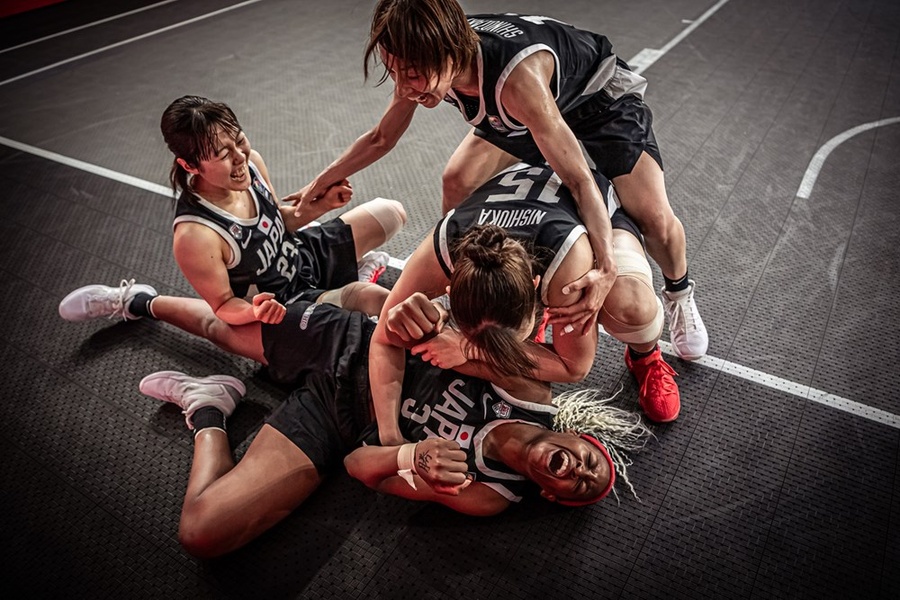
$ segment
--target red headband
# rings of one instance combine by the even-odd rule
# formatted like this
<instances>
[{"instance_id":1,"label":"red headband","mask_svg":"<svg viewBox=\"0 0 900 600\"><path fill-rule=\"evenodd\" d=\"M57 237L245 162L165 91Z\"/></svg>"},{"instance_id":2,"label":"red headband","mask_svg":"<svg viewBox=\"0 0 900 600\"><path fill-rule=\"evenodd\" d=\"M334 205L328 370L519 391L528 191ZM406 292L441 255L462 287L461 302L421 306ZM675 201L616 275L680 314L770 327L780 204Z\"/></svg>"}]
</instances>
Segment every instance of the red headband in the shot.
<instances>
[{"instance_id":1,"label":"red headband","mask_svg":"<svg viewBox=\"0 0 900 600\"><path fill-rule=\"evenodd\" d=\"M609 481L605 489L599 495L594 498L580 501L556 500L560 505L575 507L584 506L596 503L606 497L612 489L615 482L615 466L606 448L595 437L585 434L581 434L580 437L599 448L608 463L609 469Z\"/></svg>"}]
</instances>

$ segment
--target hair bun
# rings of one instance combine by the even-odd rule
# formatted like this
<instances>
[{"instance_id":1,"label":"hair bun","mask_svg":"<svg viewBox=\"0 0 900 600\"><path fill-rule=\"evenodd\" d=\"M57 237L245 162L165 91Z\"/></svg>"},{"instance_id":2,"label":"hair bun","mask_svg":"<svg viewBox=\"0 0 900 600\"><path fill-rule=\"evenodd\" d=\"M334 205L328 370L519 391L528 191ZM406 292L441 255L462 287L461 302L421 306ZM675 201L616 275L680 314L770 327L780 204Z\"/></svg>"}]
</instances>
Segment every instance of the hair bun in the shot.
<instances>
[{"instance_id":1,"label":"hair bun","mask_svg":"<svg viewBox=\"0 0 900 600\"><path fill-rule=\"evenodd\" d=\"M503 249L507 236L506 232L501 228L495 225L485 225L472 231L467 244L462 245L462 252L478 268L500 268L503 263Z\"/></svg>"}]
</instances>

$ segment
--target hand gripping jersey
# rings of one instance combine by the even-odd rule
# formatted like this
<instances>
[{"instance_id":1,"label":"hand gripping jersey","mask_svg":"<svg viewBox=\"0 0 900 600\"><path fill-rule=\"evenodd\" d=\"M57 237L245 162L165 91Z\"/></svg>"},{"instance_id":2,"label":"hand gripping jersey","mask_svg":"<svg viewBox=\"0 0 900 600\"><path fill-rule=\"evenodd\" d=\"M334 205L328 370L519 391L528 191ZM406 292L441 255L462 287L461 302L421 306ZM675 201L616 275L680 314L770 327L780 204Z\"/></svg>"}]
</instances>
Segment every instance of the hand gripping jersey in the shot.
<instances>
[{"instance_id":1,"label":"hand gripping jersey","mask_svg":"<svg viewBox=\"0 0 900 600\"><path fill-rule=\"evenodd\" d=\"M505 170L483 185L456 208L447 213L435 227L433 238L436 255L448 279L454 270L455 250L457 242L475 225L493 224L503 228L514 238L522 242L538 263L538 272L541 276L541 297L545 305L550 282L571 247L586 230L580 219L574 198L555 173L548 168L519 164ZM607 201L610 217L618 210L608 182L603 176L595 173L596 182Z\"/></svg>"},{"instance_id":2,"label":"hand gripping jersey","mask_svg":"<svg viewBox=\"0 0 900 600\"><path fill-rule=\"evenodd\" d=\"M296 321L265 327L284 329L285 350L290 335L297 350L284 358L294 361L289 370L305 377L299 388L271 414L267 422L282 433L307 455L322 476L340 467L343 457L358 443L380 445L377 424L372 421L368 361L369 340L376 325L364 314L327 305L302 302L294 304L305 315L298 326ZM466 454L468 469L474 480L487 485L510 501L519 501L530 484L528 480L505 465L483 456L483 440L493 429L505 423L521 422L549 429L557 410L555 406L519 400L486 381L435 367L407 351L398 423L405 440L420 441L433 436L456 441Z\"/></svg>"},{"instance_id":3,"label":"hand gripping jersey","mask_svg":"<svg viewBox=\"0 0 900 600\"><path fill-rule=\"evenodd\" d=\"M244 298L250 285L255 284L261 292L273 292L279 301L287 303L296 292L293 288L297 273L297 241L293 232L287 231L274 197L254 164L248 161L251 177L250 191L256 210L256 216L248 219L239 218L187 190L183 191L176 204L175 226L183 222L194 222L203 224L217 232L226 242L231 250L231 259L227 264L230 285L235 296ZM186 201L189 196L195 199L194 203Z\"/></svg>"},{"instance_id":4,"label":"hand gripping jersey","mask_svg":"<svg viewBox=\"0 0 900 600\"><path fill-rule=\"evenodd\" d=\"M483 440L494 428L506 423L526 423L549 429L557 409L553 406L518 400L503 390L486 381L435 367L408 353L407 365L402 391L399 421L400 429L406 440L417 441L438 437L456 441L465 453L470 475L478 482L486 485L511 502L518 502L531 483L523 476L501 463L483 455Z\"/></svg>"},{"instance_id":5,"label":"hand gripping jersey","mask_svg":"<svg viewBox=\"0 0 900 600\"><path fill-rule=\"evenodd\" d=\"M508 14L492 15L471 15L467 19L480 38L477 67L480 91L478 99L462 95L452 90L445 99L459 109L468 123L490 136L511 137L525 134L527 129L508 115L500 103L501 94L508 76L521 61L540 50L552 53L556 66L550 83L551 91L558 107L563 114L600 95L607 104L629 93L642 98L647 80L630 70L612 51L612 45L605 36L578 29L549 17Z\"/></svg>"}]
</instances>

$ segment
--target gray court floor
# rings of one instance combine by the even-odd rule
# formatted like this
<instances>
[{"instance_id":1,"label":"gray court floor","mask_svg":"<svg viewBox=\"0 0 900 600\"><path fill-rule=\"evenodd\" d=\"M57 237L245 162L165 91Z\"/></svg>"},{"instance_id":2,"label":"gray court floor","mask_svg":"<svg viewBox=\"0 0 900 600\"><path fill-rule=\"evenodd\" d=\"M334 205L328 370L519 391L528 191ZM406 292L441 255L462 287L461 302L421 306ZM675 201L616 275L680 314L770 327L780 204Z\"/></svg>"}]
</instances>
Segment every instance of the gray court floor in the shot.
<instances>
[{"instance_id":1,"label":"gray court floor","mask_svg":"<svg viewBox=\"0 0 900 600\"><path fill-rule=\"evenodd\" d=\"M181 551L175 534L193 448L180 413L138 393L141 377L161 369L234 374L248 382L248 399L233 415L229 436L239 457L265 417L286 396L256 366L158 322L64 323L56 314L60 298L79 285L135 278L169 294L194 295L171 258L171 204L165 188L170 159L157 128L161 112L172 99L190 92L229 102L267 163L279 194L298 190L380 116L391 90L362 81L362 58L371 1L226 0L71 0L0 21L0 164L6 177L0 224L0 271L8 289L0 298L0 512L2 588L16 597L494 598L899 598L900 594L900 374L900 16L896 0L678 0L466 1L466 11L541 13L609 35L619 55L643 70L664 156L670 198L687 231L690 268L711 338L709 356L693 364L669 357L680 376L683 410L678 422L655 428L656 440L635 458L630 474L641 501L627 496L582 509L563 509L534 498L491 520L466 518L443 509L376 495L345 475L333 477L299 510L256 542L224 559L200 562ZM420 112L396 151L352 179L357 201L383 195L405 202L411 223L385 247L397 260L384 278L385 286L438 216L441 168L467 129L453 109ZM623 400L636 404L637 390L622 361L622 346L605 337L586 385L611 392L624 383Z\"/></svg>"}]
</instances>

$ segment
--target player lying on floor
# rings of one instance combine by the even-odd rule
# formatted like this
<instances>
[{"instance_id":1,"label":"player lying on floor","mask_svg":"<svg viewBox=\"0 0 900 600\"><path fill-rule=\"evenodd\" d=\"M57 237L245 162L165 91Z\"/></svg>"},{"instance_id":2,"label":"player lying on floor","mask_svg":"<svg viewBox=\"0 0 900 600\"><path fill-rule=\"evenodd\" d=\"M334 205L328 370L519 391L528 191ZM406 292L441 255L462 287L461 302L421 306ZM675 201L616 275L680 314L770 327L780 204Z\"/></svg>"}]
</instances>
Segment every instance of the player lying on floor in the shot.
<instances>
[{"instance_id":1,"label":"player lying on floor","mask_svg":"<svg viewBox=\"0 0 900 600\"><path fill-rule=\"evenodd\" d=\"M622 452L642 447L648 433L638 415L595 401L590 391L552 404L549 385L524 378L510 378L503 388L480 379L437 368L410 354L403 382L403 402L398 420L407 443L398 446L358 445L361 441L378 444L370 399L367 354L374 323L362 313L345 311L327 304L308 304L306 329L295 329L297 371L309 369L308 360L316 363L304 382L269 417L237 465L233 459L224 424L246 389L238 379L223 375L196 378L170 371L149 375L140 383L143 393L180 406L195 437L194 455L179 526L179 538L186 551L203 558L228 553L252 540L292 512L316 489L324 477L340 468L342 459L349 473L377 490L415 500L433 501L470 515L493 515L520 499L534 482L548 500L574 505L590 504L604 498L614 486L617 469L624 482L627 460Z\"/></svg>"}]
</instances>

